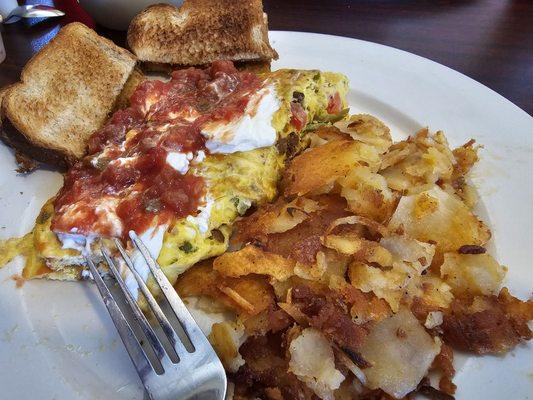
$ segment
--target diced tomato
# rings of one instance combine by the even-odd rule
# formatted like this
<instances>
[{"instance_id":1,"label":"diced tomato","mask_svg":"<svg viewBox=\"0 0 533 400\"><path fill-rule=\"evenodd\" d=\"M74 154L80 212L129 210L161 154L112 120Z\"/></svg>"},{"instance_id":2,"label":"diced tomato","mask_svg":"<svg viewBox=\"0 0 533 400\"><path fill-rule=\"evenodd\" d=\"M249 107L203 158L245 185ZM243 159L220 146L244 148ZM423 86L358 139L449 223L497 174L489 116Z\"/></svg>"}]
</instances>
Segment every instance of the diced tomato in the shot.
<instances>
[{"instance_id":1,"label":"diced tomato","mask_svg":"<svg viewBox=\"0 0 533 400\"><path fill-rule=\"evenodd\" d=\"M234 65L231 61L225 61L222 60L218 61L214 61L210 67L211 73L215 77L217 73L221 72L227 74L234 74L238 73L238 72Z\"/></svg>"},{"instance_id":2,"label":"diced tomato","mask_svg":"<svg viewBox=\"0 0 533 400\"><path fill-rule=\"evenodd\" d=\"M338 92L334 92L336 93L332 96L329 96L328 105L326 109L327 113L330 114L338 114L342 109L342 102L340 96Z\"/></svg>"},{"instance_id":3,"label":"diced tomato","mask_svg":"<svg viewBox=\"0 0 533 400\"><path fill-rule=\"evenodd\" d=\"M297 131L301 131L305 126L307 122L307 114L301 104L296 102L291 102L291 116L290 123Z\"/></svg>"}]
</instances>

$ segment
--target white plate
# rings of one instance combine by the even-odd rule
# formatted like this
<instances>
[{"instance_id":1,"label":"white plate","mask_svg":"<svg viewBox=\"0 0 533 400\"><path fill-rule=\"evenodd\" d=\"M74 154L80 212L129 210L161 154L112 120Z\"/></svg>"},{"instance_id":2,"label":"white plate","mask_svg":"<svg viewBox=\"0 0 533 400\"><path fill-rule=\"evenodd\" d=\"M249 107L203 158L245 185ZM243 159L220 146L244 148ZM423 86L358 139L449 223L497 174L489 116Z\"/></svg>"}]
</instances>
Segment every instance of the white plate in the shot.
<instances>
[{"instance_id":1,"label":"white plate","mask_svg":"<svg viewBox=\"0 0 533 400\"><path fill-rule=\"evenodd\" d=\"M516 296L528 298L533 287L533 273L531 269L531 245L533 221L533 187L531 177L533 166L533 118L493 91L461 74L429 60L395 49L354 39L306 33L271 32L271 40L281 57L272 67L311 68L343 72L351 79L349 99L353 110L374 114L391 126L396 138L402 138L424 126L445 131L452 145L460 145L472 137L485 146L473 177L481 195L484 218L488 213L494 236L494 247L501 263L510 267L506 282ZM94 288L89 283L68 283L32 280L17 289L11 276L20 272L22 264L18 259L0 271L0 397L8 399L106 399L142 399L141 386L103 305ZM460 360L460 368L455 379L458 399L528 399L533 394L533 345L523 345L504 357L466 357ZM60 188L61 175L48 171L38 171L28 176L19 176L14 171L13 157L5 146L0 146L0 238L26 233L30 229L41 205Z\"/></svg>"}]
</instances>

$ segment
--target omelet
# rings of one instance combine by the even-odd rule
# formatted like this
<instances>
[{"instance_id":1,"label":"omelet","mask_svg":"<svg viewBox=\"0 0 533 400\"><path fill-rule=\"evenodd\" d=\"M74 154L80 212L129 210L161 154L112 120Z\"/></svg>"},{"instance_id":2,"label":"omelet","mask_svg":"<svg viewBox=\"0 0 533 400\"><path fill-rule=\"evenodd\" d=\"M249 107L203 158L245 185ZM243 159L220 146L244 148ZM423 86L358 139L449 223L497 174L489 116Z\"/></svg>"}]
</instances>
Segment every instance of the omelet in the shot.
<instances>
[{"instance_id":1,"label":"omelet","mask_svg":"<svg viewBox=\"0 0 533 400\"><path fill-rule=\"evenodd\" d=\"M174 281L178 275L190 266L201 260L221 254L227 249L232 223L239 215L243 215L253 204L258 205L273 200L277 193L276 187L283 167L283 157L275 147L268 147L245 152L240 152L227 155L214 155L208 156L203 164L198 167L197 174L204 177L210 188L209 193L212 200L207 232L203 233L194 219L187 218L177 221L165 234L161 251L158 258L158 262L165 272L170 281Z\"/></svg>"},{"instance_id":2,"label":"omelet","mask_svg":"<svg viewBox=\"0 0 533 400\"><path fill-rule=\"evenodd\" d=\"M346 95L348 91L348 81L345 75L314 70L300 70L284 69L261 76L274 87L280 105L272 117L271 124L276 132L278 139L275 145L225 154L208 154L202 162L191 165L191 172L204 179L207 190L204 204L200 207L198 215L174 219L166 226L157 261L171 282L175 281L180 273L201 260L219 255L227 250L233 222L250 208L272 201L277 195L277 188L286 160L306 147L306 131L315 124L328 124L343 118L347 112ZM54 211L53 198L45 204L36 220L35 228L26 240L25 253L27 260L23 274L25 278L43 278L73 280L82 278L85 274L85 259L81 251L65 247L51 227ZM98 242L89 249L98 262ZM34 246L26 246L31 239Z\"/></svg>"}]
</instances>

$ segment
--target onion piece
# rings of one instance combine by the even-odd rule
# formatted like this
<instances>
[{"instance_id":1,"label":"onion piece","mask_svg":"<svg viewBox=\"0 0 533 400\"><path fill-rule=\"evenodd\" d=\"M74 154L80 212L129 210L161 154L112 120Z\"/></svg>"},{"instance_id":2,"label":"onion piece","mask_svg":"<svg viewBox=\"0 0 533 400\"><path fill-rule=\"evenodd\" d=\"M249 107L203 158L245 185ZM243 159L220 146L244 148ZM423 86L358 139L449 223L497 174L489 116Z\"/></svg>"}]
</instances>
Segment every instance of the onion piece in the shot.
<instances>
[{"instance_id":1,"label":"onion piece","mask_svg":"<svg viewBox=\"0 0 533 400\"><path fill-rule=\"evenodd\" d=\"M434 245L416 240L405 235L391 235L393 236L383 237L380 241L380 245L389 251L395 259L397 261L407 262L420 273L430 266L435 252L435 247Z\"/></svg>"},{"instance_id":2,"label":"onion piece","mask_svg":"<svg viewBox=\"0 0 533 400\"><path fill-rule=\"evenodd\" d=\"M338 347L339 346L334 345L333 348L335 355L336 359L340 362L365 386L367 381L365 375L363 371L355 364L345 352Z\"/></svg>"},{"instance_id":3,"label":"onion piece","mask_svg":"<svg viewBox=\"0 0 533 400\"><path fill-rule=\"evenodd\" d=\"M337 226L346 225L354 225L358 224L366 226L380 234L382 236L387 236L389 231L385 226L368 218L360 216L353 215L347 217L339 218L333 221L326 230L325 235L330 234Z\"/></svg>"}]
</instances>

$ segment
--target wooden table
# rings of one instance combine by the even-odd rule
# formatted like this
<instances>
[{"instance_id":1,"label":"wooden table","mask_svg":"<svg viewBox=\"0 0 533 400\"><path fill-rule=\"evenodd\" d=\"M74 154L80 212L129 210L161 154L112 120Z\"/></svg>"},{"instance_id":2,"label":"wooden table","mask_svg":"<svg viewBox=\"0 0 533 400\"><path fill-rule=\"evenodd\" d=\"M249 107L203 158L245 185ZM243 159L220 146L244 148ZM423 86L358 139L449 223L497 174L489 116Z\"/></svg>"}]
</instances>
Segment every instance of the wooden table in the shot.
<instances>
[{"instance_id":1,"label":"wooden table","mask_svg":"<svg viewBox=\"0 0 533 400\"><path fill-rule=\"evenodd\" d=\"M264 0L264 7L269 16L270 29L316 32L347 36L379 43L405 50L436 61L468 75L498 92L529 113L533 115L533 0L480 0L476 1L456 0L425 1L403 0ZM7 52L7 60L0 65L0 86L16 81L25 62L56 34L61 25L73 19L79 19L69 2L56 0L57 8L67 8L68 17L61 20L49 20L34 25L19 23L1 28ZM99 32L112 38L117 44L124 45L124 33L111 31L96 27ZM51 0L40 2L50 4Z\"/></svg>"}]
</instances>

